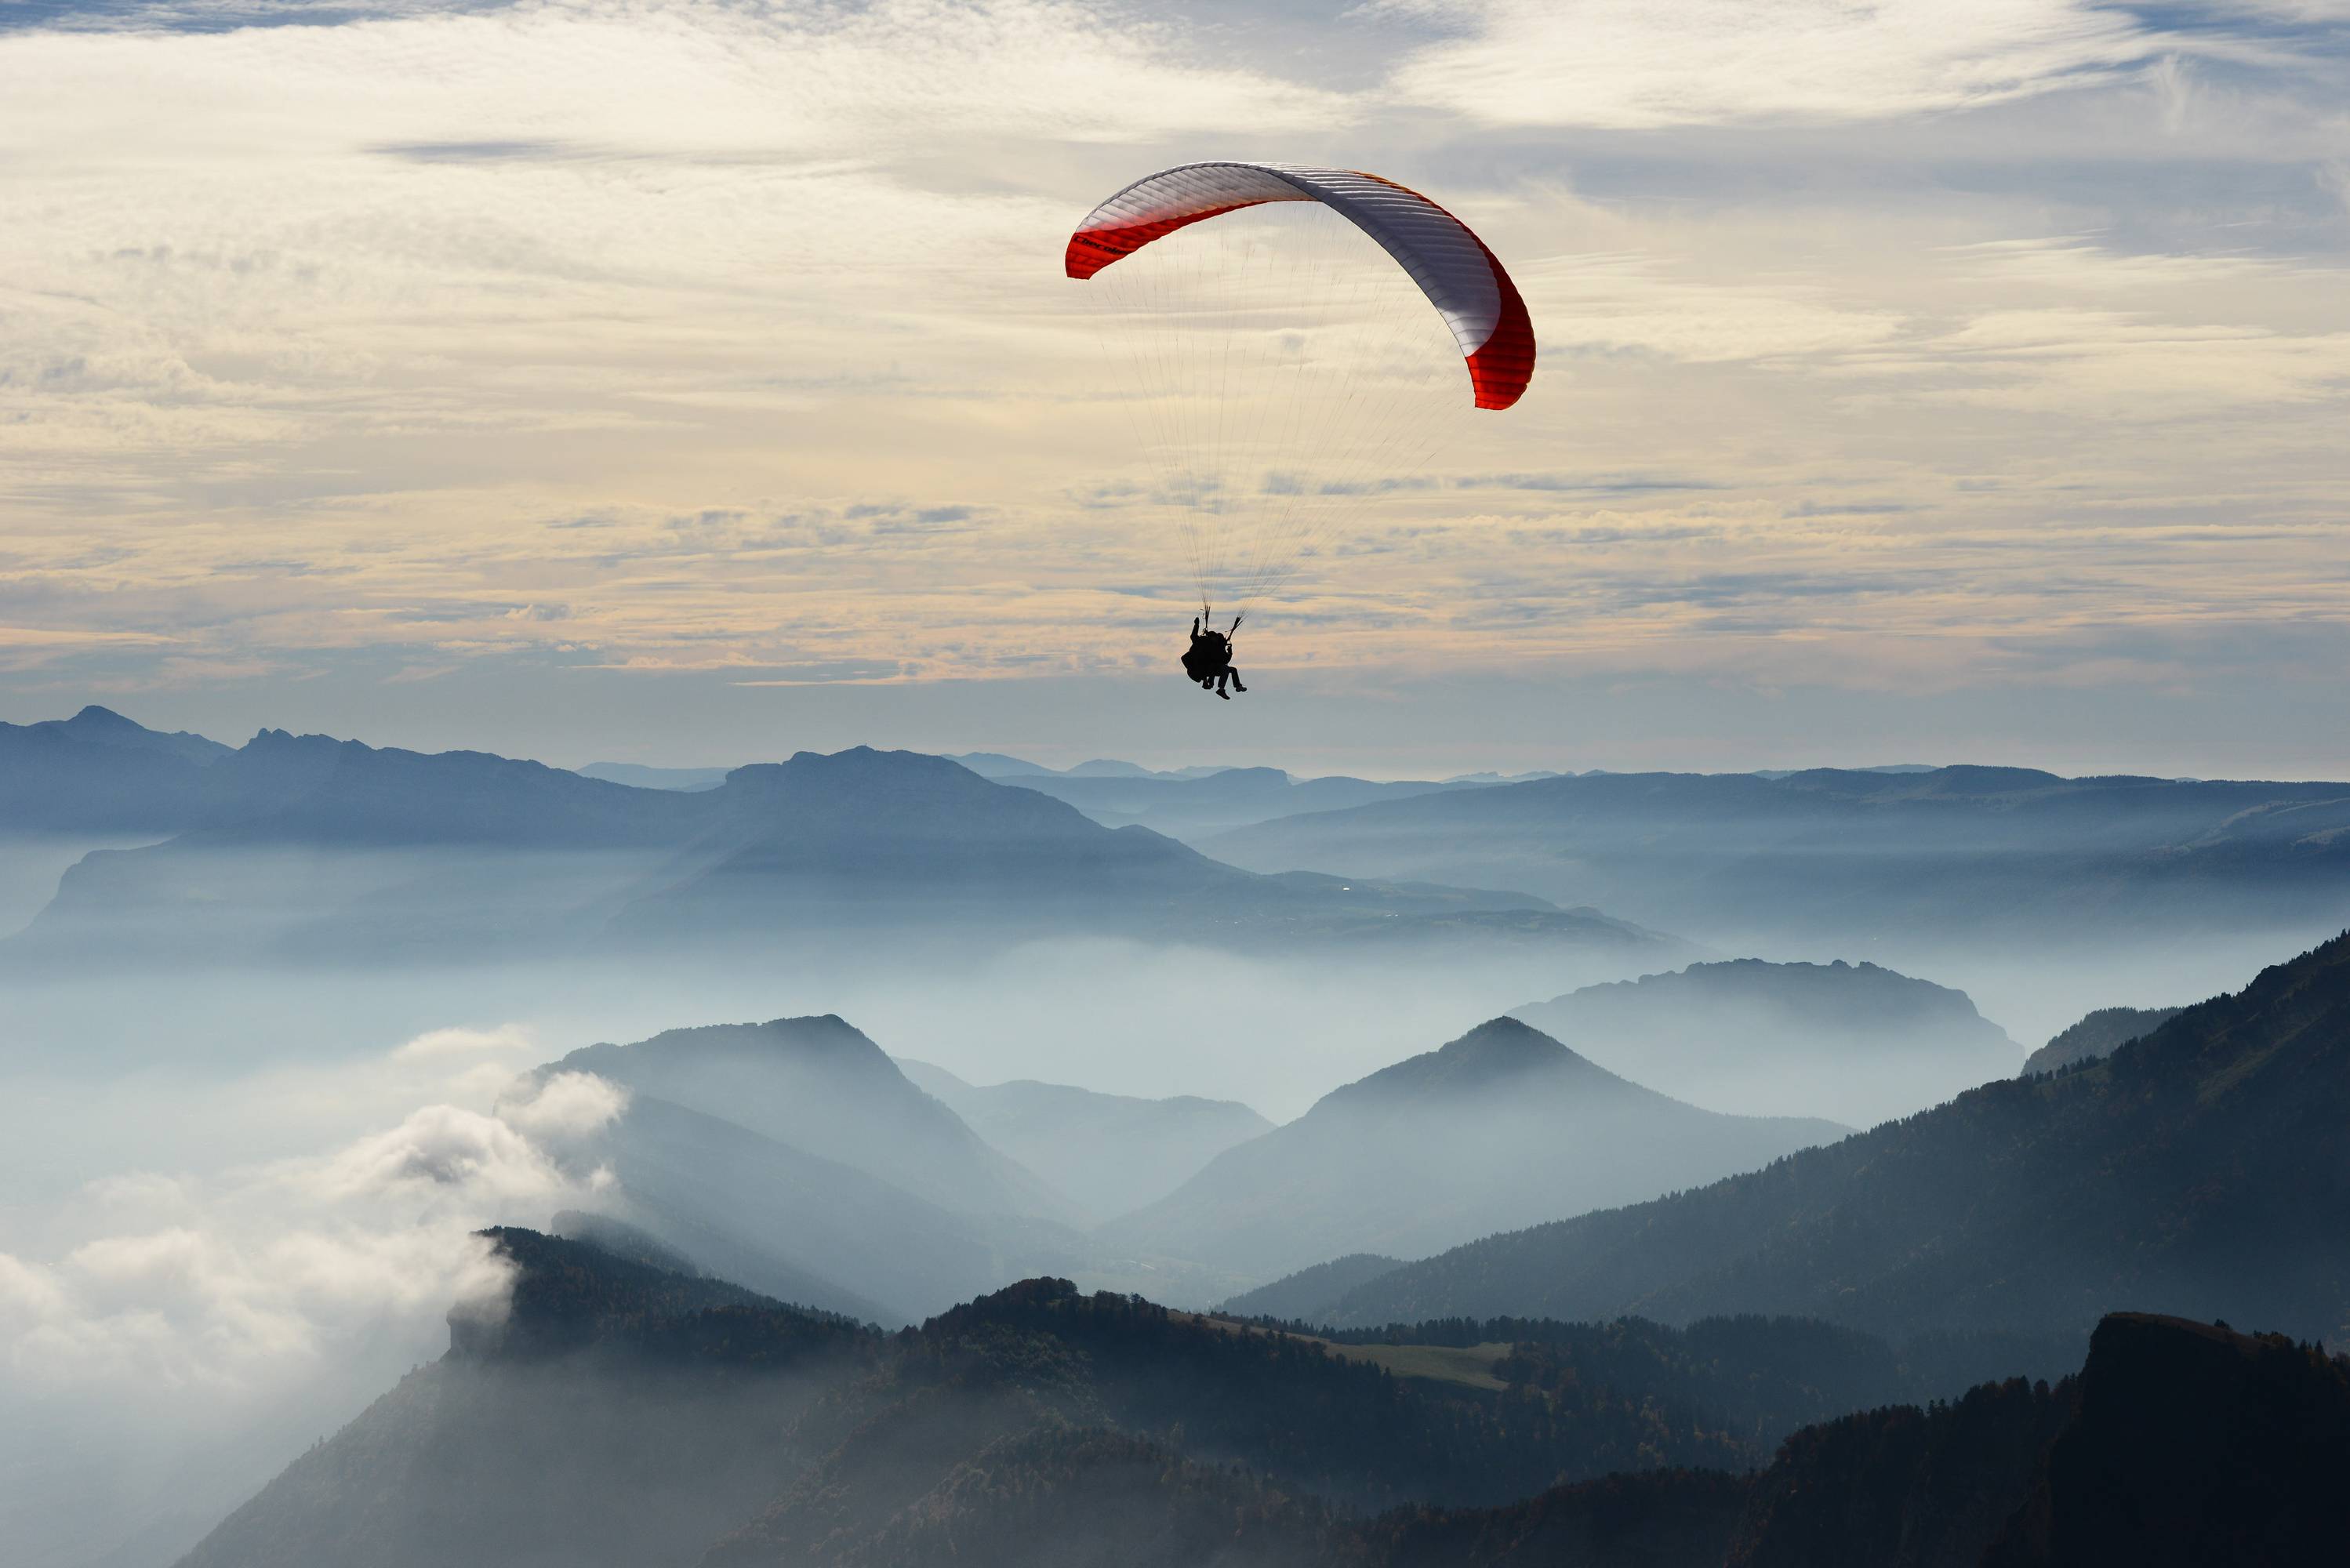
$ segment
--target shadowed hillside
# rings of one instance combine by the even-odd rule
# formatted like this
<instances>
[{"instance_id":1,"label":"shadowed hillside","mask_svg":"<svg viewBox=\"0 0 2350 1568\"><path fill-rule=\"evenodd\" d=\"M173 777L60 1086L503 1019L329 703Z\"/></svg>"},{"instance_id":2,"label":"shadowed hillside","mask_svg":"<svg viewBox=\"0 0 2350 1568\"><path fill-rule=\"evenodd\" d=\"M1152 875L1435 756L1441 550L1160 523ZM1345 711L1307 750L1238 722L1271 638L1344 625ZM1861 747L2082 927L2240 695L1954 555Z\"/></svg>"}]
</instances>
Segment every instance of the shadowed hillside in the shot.
<instances>
[{"instance_id":1,"label":"shadowed hillside","mask_svg":"<svg viewBox=\"0 0 2350 1568\"><path fill-rule=\"evenodd\" d=\"M1326 1309L1355 1289L1403 1265L1400 1259L1375 1253L1354 1253L1305 1268L1272 1282L1235 1295L1222 1303L1216 1310L1239 1316L1315 1324L1323 1322Z\"/></svg>"},{"instance_id":2,"label":"shadowed hillside","mask_svg":"<svg viewBox=\"0 0 2350 1568\"><path fill-rule=\"evenodd\" d=\"M587 1181L599 1169L611 1173L612 1188L597 1198L609 1217L631 1225L704 1272L744 1282L781 1300L896 1326L1006 1279L990 1222L933 1205L859 1168L816 1157L724 1120L646 1095L636 1095L615 1122L594 1133L556 1142L553 1150L573 1177Z\"/></svg>"},{"instance_id":3,"label":"shadowed hillside","mask_svg":"<svg viewBox=\"0 0 2350 1568\"><path fill-rule=\"evenodd\" d=\"M964 1489L968 1474L1034 1433L1075 1430L1161 1436L1180 1451L1239 1464L1282 1485L1354 1511L1412 1500L1491 1503L1530 1493L1556 1480L1641 1462L1645 1446L1664 1462L1738 1462L1750 1451L1687 1406L1651 1406L1579 1386L1506 1402L1455 1383L1400 1377L1302 1338L1193 1318L1130 1297L1079 1294L1065 1282L1033 1280L942 1315L900 1349L887 1376L830 1397L799 1424L799 1439L827 1457L708 1559L713 1565L831 1561L827 1542L858 1540Z\"/></svg>"},{"instance_id":4,"label":"shadowed hillside","mask_svg":"<svg viewBox=\"0 0 2350 1568\"><path fill-rule=\"evenodd\" d=\"M1527 1025L1505 1017L1489 1022L1452 1043L1331 1092L1298 1120L1225 1152L1170 1197L1100 1230L1096 1240L1106 1250L1190 1261L1261 1281L1349 1252L1419 1255L1477 1235L1695 1184L1844 1134L1827 1122L1722 1116L1683 1104L1609 1074Z\"/></svg>"},{"instance_id":5,"label":"shadowed hillside","mask_svg":"<svg viewBox=\"0 0 2350 1568\"><path fill-rule=\"evenodd\" d=\"M725 1521L754 1510L794 1459L783 1426L789 1415L873 1359L879 1337L838 1321L793 1311L721 1282L690 1279L525 1231L488 1233L517 1272L509 1316L475 1319L452 1314L451 1354L409 1376L335 1436L310 1450L220 1525L182 1561L186 1568L425 1568L431 1564L559 1568L688 1562Z\"/></svg>"},{"instance_id":6,"label":"shadowed hillside","mask_svg":"<svg viewBox=\"0 0 2350 1568\"><path fill-rule=\"evenodd\" d=\"M573 1051L540 1072L580 1071L737 1125L803 1152L866 1171L937 1206L962 1212L1065 1219L1074 1217L1074 1206L974 1133L951 1110L917 1086L873 1041L837 1016L828 1015L672 1030L630 1044L600 1044Z\"/></svg>"},{"instance_id":7,"label":"shadowed hillside","mask_svg":"<svg viewBox=\"0 0 2350 1568\"><path fill-rule=\"evenodd\" d=\"M1997 1568L2108 1563L2167 1568L2212 1564L2275 1568L2334 1560L2350 1529L2350 1497L2338 1483L2341 1465L2350 1461L2350 1363L2278 1335L2246 1335L2204 1323L2120 1313L2098 1324L2082 1373L2054 1387L2016 1380L1980 1386L1949 1404L1871 1410L1796 1434L1756 1482L1728 1568L1874 1568L1888 1563L1946 1563Z\"/></svg>"},{"instance_id":8,"label":"shadowed hillside","mask_svg":"<svg viewBox=\"0 0 2350 1568\"><path fill-rule=\"evenodd\" d=\"M2022 1069L2022 1076L2044 1073L2109 1054L2113 1050L2159 1027L2183 1010L2176 1007L2149 1009L2112 1007L2095 1010L2055 1035L2026 1059Z\"/></svg>"},{"instance_id":9,"label":"shadowed hillside","mask_svg":"<svg viewBox=\"0 0 2350 1568\"><path fill-rule=\"evenodd\" d=\"M2103 1558L2158 1568L2211 1564L2315 1563L2339 1555L2350 1536L2350 1490L2341 1483L2350 1461L2350 1359L2275 1334L2245 1335L2220 1326L2128 1313L2108 1317L2096 1331L2080 1385L2077 1416L2048 1452L2025 1507L2009 1520L1984 1562L1986 1568L2050 1568Z\"/></svg>"},{"instance_id":10,"label":"shadowed hillside","mask_svg":"<svg viewBox=\"0 0 2350 1568\"><path fill-rule=\"evenodd\" d=\"M1167 1195L1222 1150L1270 1130L1273 1125L1243 1104L1187 1096L1159 1099L1102 1094L1076 1087L1024 1080L977 1087L934 1064L899 1057L896 1064L913 1083L952 1110L985 1142L1035 1172L1057 1194L1066 1195L1093 1221L1115 1216Z\"/></svg>"}]
</instances>

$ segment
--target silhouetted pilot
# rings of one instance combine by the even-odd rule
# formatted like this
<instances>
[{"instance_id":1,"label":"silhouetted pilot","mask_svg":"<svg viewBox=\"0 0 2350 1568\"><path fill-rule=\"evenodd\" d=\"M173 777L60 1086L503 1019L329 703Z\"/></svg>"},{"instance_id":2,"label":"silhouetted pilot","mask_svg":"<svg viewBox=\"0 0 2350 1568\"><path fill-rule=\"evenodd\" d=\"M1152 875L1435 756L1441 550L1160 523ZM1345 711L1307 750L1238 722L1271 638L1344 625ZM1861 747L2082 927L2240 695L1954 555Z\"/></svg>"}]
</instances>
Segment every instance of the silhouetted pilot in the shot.
<instances>
[{"instance_id":1,"label":"silhouetted pilot","mask_svg":"<svg viewBox=\"0 0 2350 1568\"><path fill-rule=\"evenodd\" d=\"M1211 627L1203 631L1201 618L1195 618L1191 636L1191 646L1180 660L1188 678L1224 700L1230 700L1225 686L1228 680L1232 691L1245 692L1247 689L1232 665L1231 634L1236 632L1243 617L1236 614L1230 632L1220 632Z\"/></svg>"}]
</instances>

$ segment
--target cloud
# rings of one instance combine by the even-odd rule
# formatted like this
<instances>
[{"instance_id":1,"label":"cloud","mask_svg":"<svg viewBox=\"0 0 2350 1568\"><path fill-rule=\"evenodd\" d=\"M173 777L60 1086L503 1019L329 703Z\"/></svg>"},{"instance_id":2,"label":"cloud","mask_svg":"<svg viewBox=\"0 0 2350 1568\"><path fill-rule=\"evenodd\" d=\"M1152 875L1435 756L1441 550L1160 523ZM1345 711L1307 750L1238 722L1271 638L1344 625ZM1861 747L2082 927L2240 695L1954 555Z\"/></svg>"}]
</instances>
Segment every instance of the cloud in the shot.
<instances>
[{"instance_id":1,"label":"cloud","mask_svg":"<svg viewBox=\"0 0 2350 1568\"><path fill-rule=\"evenodd\" d=\"M538 1140L573 1138L601 1129L615 1120L625 1111L629 1097L625 1090L597 1075L575 1071L554 1074L539 1085L499 1101L496 1120Z\"/></svg>"},{"instance_id":2,"label":"cloud","mask_svg":"<svg viewBox=\"0 0 2350 1568\"><path fill-rule=\"evenodd\" d=\"M83 1143L154 1147L141 1123L203 1121L215 1147L307 1144L311 1150L203 1172L118 1170L36 1210L20 1204L0 1242L0 1514L26 1562L90 1562L142 1533L187 1543L320 1435L344 1423L411 1366L441 1353L452 1309L493 1318L504 1310L510 1271L475 1232L492 1223L545 1226L554 1211L608 1192L612 1178L566 1147L620 1114L622 1091L576 1072L517 1083L515 1071L536 1050L526 1031L500 1026L435 1029L370 1057L273 1070L226 1082L125 1077L77 1112L91 1123Z\"/></svg>"},{"instance_id":3,"label":"cloud","mask_svg":"<svg viewBox=\"0 0 2350 1568\"><path fill-rule=\"evenodd\" d=\"M0 1251L0 1369L19 1389L50 1393L199 1387L240 1399L266 1397L330 1357L380 1335L403 1345L427 1341L451 1303L494 1303L504 1288L504 1271L473 1232L487 1223L543 1220L555 1209L609 1185L609 1174L568 1175L553 1147L608 1124L626 1106L625 1092L587 1074L567 1073L509 1089L491 1112L442 1102L415 1106L394 1123L317 1155L280 1159L203 1179L151 1172L122 1173L89 1183L69 1210L87 1231L46 1260ZM352 1070L373 1092L421 1064L439 1074L485 1058L504 1083L526 1036L509 1029L432 1031Z\"/></svg>"},{"instance_id":4,"label":"cloud","mask_svg":"<svg viewBox=\"0 0 2350 1568\"><path fill-rule=\"evenodd\" d=\"M380 711L443 743L500 744L481 704L416 698L466 682L696 673L739 689L1050 677L1128 670L1160 657L1150 639L1185 618L1178 437L1213 400L1132 393L1056 258L1070 222L1140 171L1206 151L1258 150L1370 165L1423 186L1480 225L1520 277L1544 347L1529 399L1504 417L1459 413L1424 465L1301 414L1287 452L1239 463L1204 490L1237 534L1279 532L1286 502L1314 501L1306 568L1253 618L1266 668L1408 657L1417 669L1671 657L1735 680L1730 610L1609 594L1586 570L1673 581L1746 581L1735 635L1960 639L2078 615L2085 584L2125 623L2255 601L2290 617L2341 615L2329 587L2288 569L2325 496L2339 493L2345 282L2338 25L2319 5L2261 15L1999 0L1989 7L1446 4L1360 13L1324 30L1350 64L1257 46L1277 18L1220 25L1035 0L858 7L562 1L526 6L308 8L301 26L236 26L251 8L180 6L182 29L0 32L17 220L0 232L0 660L24 701L69 707L100 686L169 704L244 682L256 707L320 681L350 697L335 722L372 733ZM1941 573L1946 591L1835 597L1801 584ZM1471 585L1509 582L1508 628L1452 611ZM2239 546L2142 544L2184 510Z\"/></svg>"},{"instance_id":5,"label":"cloud","mask_svg":"<svg viewBox=\"0 0 2350 1568\"><path fill-rule=\"evenodd\" d=\"M1917 0L1856 5L1827 0L1697 0L1666 8L1627 0L1419 0L1396 8L1456 28L1463 36L1424 48L1397 73L1393 88L1405 99L1493 124L1640 129L1746 121L1814 122L1884 119L1984 105L2079 84L2147 58L2160 41L2126 12L2074 0L1991 0L1960 7Z\"/></svg>"},{"instance_id":6,"label":"cloud","mask_svg":"<svg viewBox=\"0 0 2350 1568\"><path fill-rule=\"evenodd\" d=\"M2350 332L2287 333L2258 326L2222 323L2186 324L2107 309L2049 308L1987 313L1929 345L1939 364L1993 378L1986 384L1953 388L1926 395L1991 408L2107 422L2203 420L2231 407L2306 403L2339 405L2350 385Z\"/></svg>"},{"instance_id":7,"label":"cloud","mask_svg":"<svg viewBox=\"0 0 2350 1568\"><path fill-rule=\"evenodd\" d=\"M390 1060L400 1063L424 1062L448 1058L461 1059L482 1054L508 1055L530 1052L536 1044L528 1031L518 1025L508 1024L491 1029L452 1026L428 1031L403 1043L390 1053Z\"/></svg>"},{"instance_id":8,"label":"cloud","mask_svg":"<svg viewBox=\"0 0 2350 1568\"><path fill-rule=\"evenodd\" d=\"M1659 257L1633 254L1550 256L1519 269L1522 286L1547 321L1560 324L1547 337L1550 352L1564 355L1646 353L1699 365L1831 354L1883 343L1901 331L1900 315L1839 303L1819 286L1772 287L1679 277Z\"/></svg>"}]
</instances>

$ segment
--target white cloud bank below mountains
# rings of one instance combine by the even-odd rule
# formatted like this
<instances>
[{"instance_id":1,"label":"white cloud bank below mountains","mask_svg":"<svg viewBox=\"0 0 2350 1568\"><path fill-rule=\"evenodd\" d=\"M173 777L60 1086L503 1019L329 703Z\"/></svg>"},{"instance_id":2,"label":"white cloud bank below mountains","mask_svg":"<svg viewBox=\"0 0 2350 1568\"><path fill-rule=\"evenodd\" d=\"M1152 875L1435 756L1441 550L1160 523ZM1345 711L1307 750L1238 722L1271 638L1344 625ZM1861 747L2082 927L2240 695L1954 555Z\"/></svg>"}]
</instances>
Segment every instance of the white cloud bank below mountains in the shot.
<instances>
[{"instance_id":1,"label":"white cloud bank below mountains","mask_svg":"<svg viewBox=\"0 0 2350 1568\"><path fill-rule=\"evenodd\" d=\"M625 1092L588 1074L566 1073L532 1085L514 1076L528 1038L512 1029L436 1031L339 1075L308 1069L278 1112L387 1104L399 1091L454 1092L491 1109L435 1100L324 1153L276 1158L202 1176L133 1171L92 1181L57 1211L17 1220L26 1235L0 1236L0 1399L12 1412L0 1449L0 1535L23 1543L32 1563L91 1562L146 1532L178 1541L208 1523L313 1438L341 1425L411 1365L440 1354L452 1306L491 1317L502 1311L509 1272L474 1231L490 1223L544 1224L554 1211L608 1188L608 1171L566 1171L557 1153L564 1140L605 1126L625 1108ZM181 1107L197 1116L245 1092L286 1096L294 1079L226 1085Z\"/></svg>"}]
</instances>

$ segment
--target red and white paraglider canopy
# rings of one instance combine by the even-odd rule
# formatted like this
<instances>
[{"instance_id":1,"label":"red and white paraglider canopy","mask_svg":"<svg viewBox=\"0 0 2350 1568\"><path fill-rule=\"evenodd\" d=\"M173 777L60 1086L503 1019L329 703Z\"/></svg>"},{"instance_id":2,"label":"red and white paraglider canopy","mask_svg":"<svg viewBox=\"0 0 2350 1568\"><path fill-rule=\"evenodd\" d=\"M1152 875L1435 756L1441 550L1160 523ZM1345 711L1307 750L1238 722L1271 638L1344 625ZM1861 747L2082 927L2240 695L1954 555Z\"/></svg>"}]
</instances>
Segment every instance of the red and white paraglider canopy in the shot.
<instances>
[{"instance_id":1,"label":"red and white paraglider canopy","mask_svg":"<svg viewBox=\"0 0 2350 1568\"><path fill-rule=\"evenodd\" d=\"M1334 209L1375 241L1403 268L1450 327L1464 356L1479 409L1503 410L1516 402L1529 384L1537 357L1530 319L1519 292L1499 260L1473 232L1434 202L1393 182L1361 171L1266 162L1202 161L1173 167L1137 181L1094 209L1069 239L1066 255L1066 275L1081 281L1178 229L1233 211L1269 202L1314 202Z\"/></svg>"}]
</instances>

